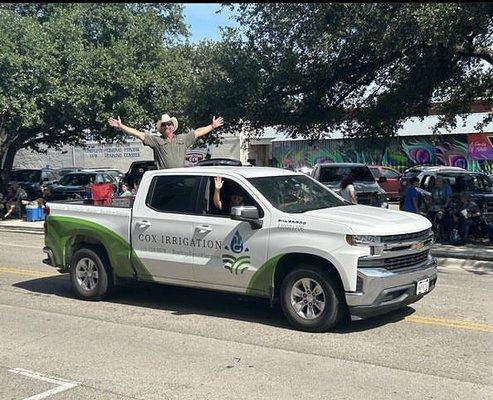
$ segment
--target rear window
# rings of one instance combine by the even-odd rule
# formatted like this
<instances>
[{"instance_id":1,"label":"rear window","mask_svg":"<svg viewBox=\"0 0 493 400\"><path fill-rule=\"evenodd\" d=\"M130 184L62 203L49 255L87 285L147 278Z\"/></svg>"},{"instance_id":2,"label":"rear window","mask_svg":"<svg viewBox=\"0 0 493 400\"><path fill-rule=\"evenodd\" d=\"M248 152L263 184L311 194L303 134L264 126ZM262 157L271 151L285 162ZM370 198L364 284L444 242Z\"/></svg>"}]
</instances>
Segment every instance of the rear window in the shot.
<instances>
[{"instance_id":1,"label":"rear window","mask_svg":"<svg viewBox=\"0 0 493 400\"><path fill-rule=\"evenodd\" d=\"M181 175L175 176L170 175L154 177L151 183L150 190L146 202L148 207L160 212L181 213L193 214L197 213L197 199L198 187L201 177L199 176Z\"/></svg>"},{"instance_id":2,"label":"rear window","mask_svg":"<svg viewBox=\"0 0 493 400\"><path fill-rule=\"evenodd\" d=\"M320 182L339 182L343 180L347 175L352 175L355 181L370 181L374 182L375 178L370 170L367 166L322 166L320 172Z\"/></svg>"},{"instance_id":3,"label":"rear window","mask_svg":"<svg viewBox=\"0 0 493 400\"><path fill-rule=\"evenodd\" d=\"M10 180L14 181L23 182L39 182L41 179L41 171L39 170L18 170L16 171L12 171Z\"/></svg>"}]
</instances>

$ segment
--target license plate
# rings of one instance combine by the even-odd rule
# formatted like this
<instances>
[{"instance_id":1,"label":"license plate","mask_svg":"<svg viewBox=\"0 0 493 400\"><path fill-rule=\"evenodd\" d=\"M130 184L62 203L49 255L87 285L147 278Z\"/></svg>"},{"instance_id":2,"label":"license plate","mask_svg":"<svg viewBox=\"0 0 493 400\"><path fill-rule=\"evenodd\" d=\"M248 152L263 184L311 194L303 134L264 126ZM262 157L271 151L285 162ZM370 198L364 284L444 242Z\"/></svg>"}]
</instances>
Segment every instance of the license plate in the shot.
<instances>
[{"instance_id":1,"label":"license plate","mask_svg":"<svg viewBox=\"0 0 493 400\"><path fill-rule=\"evenodd\" d=\"M429 284L430 280L431 279L427 278L426 279L418 281L416 287L416 295L422 294L423 293L427 293L429 290Z\"/></svg>"}]
</instances>

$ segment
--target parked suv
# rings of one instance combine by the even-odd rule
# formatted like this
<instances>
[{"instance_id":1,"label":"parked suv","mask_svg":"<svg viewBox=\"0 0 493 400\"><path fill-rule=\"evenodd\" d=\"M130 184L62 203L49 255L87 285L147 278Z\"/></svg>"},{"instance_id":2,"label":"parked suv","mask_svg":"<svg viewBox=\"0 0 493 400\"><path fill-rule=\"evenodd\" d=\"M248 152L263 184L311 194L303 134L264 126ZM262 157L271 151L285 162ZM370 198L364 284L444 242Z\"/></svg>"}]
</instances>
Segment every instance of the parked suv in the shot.
<instances>
[{"instance_id":1,"label":"parked suv","mask_svg":"<svg viewBox=\"0 0 493 400\"><path fill-rule=\"evenodd\" d=\"M17 169L12 171L11 174L9 184L13 184L16 183L26 191L28 200L33 200L42 196L41 187L44 184L50 184L59 179L59 177L55 170L50 168L43 168L39 169Z\"/></svg>"},{"instance_id":2,"label":"parked suv","mask_svg":"<svg viewBox=\"0 0 493 400\"><path fill-rule=\"evenodd\" d=\"M124 180L132 189L134 187L135 181L142 179L144 172L151 170L156 170L157 166L153 160L146 160L142 161L136 161L132 162L127 173L125 173Z\"/></svg>"},{"instance_id":3,"label":"parked suv","mask_svg":"<svg viewBox=\"0 0 493 400\"><path fill-rule=\"evenodd\" d=\"M466 192L470 193L473 201L477 203L483 213L489 220L493 220L493 182L486 173L469 171L461 168L444 166L437 166L423 169L418 176L420 180L420 187L429 192L433 187L437 176L441 177L450 184L452 191L454 197L458 198L461 192Z\"/></svg>"},{"instance_id":4,"label":"parked suv","mask_svg":"<svg viewBox=\"0 0 493 400\"><path fill-rule=\"evenodd\" d=\"M377 183L372 173L367 165L356 163L317 163L314 168L311 176L338 194L340 194L340 184L343 178L348 175L352 175L354 179L354 184L359 204L370 205L370 194L376 192L383 207L388 208L387 197L385 192Z\"/></svg>"},{"instance_id":5,"label":"parked suv","mask_svg":"<svg viewBox=\"0 0 493 400\"><path fill-rule=\"evenodd\" d=\"M117 183L115 179L108 174L100 172L82 171L65 174L58 182L54 182L50 187L52 194L54 200L63 200L83 197L84 194L87 190L87 185L94 183L110 183L117 187Z\"/></svg>"}]
</instances>

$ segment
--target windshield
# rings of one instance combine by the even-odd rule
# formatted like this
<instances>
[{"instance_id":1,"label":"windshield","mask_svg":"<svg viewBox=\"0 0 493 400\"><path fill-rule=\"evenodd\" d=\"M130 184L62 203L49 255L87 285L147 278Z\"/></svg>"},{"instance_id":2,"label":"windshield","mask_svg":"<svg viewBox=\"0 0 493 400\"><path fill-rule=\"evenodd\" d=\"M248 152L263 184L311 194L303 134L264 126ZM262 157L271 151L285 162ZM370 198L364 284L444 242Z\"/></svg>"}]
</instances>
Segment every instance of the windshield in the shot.
<instances>
[{"instance_id":1,"label":"windshield","mask_svg":"<svg viewBox=\"0 0 493 400\"><path fill-rule=\"evenodd\" d=\"M444 181L449 183L451 187L453 193L459 193L464 191L475 192L492 192L492 184L490 180L485 176L477 174L440 174Z\"/></svg>"},{"instance_id":2,"label":"windshield","mask_svg":"<svg viewBox=\"0 0 493 400\"><path fill-rule=\"evenodd\" d=\"M340 182L347 176L351 174L355 181L370 181L374 183L375 179L370 170L367 166L322 166L320 173L320 182Z\"/></svg>"},{"instance_id":3,"label":"windshield","mask_svg":"<svg viewBox=\"0 0 493 400\"><path fill-rule=\"evenodd\" d=\"M77 174L67 174L61 178L59 182L61 185L72 186L84 186L94 182L95 175Z\"/></svg>"},{"instance_id":4,"label":"windshield","mask_svg":"<svg viewBox=\"0 0 493 400\"><path fill-rule=\"evenodd\" d=\"M291 175L289 176L273 176L248 179L266 198L274 207L284 212L295 213L301 213L307 211L345 205L344 201L335 195L328 189L313 179L305 175Z\"/></svg>"},{"instance_id":5,"label":"windshield","mask_svg":"<svg viewBox=\"0 0 493 400\"><path fill-rule=\"evenodd\" d=\"M25 182L39 182L41 177L41 171L39 170L19 170L17 171L12 171L11 178L12 181Z\"/></svg>"}]
</instances>

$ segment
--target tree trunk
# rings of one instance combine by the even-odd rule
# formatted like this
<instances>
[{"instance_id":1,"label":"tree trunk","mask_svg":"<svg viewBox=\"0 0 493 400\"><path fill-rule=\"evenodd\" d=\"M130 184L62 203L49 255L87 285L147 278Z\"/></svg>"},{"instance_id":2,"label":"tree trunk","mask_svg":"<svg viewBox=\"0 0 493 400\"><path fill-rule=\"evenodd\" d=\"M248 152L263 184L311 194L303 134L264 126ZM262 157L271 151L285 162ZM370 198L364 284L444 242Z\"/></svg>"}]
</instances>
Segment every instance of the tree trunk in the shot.
<instances>
[{"instance_id":1,"label":"tree trunk","mask_svg":"<svg viewBox=\"0 0 493 400\"><path fill-rule=\"evenodd\" d=\"M11 144L12 145L6 145L0 146L0 192L5 193L7 185L9 181L14 161L15 156L18 150L15 146Z\"/></svg>"}]
</instances>

